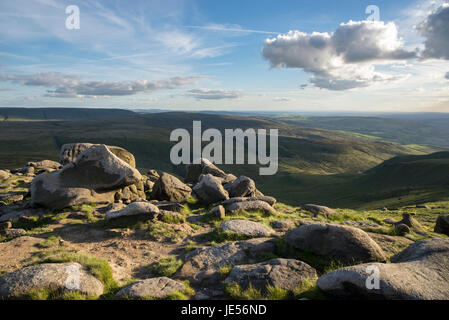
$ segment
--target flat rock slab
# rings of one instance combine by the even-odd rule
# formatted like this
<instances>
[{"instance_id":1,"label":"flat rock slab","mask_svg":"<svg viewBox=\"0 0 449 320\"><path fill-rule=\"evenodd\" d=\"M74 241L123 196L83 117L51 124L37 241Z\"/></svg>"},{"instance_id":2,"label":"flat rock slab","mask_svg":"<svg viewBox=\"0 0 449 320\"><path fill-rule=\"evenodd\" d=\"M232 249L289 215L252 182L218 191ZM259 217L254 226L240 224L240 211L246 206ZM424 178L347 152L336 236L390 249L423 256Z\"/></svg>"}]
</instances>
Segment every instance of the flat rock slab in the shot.
<instances>
[{"instance_id":1,"label":"flat rock slab","mask_svg":"<svg viewBox=\"0 0 449 320\"><path fill-rule=\"evenodd\" d=\"M32 290L39 289L64 290L75 290L87 295L96 296L103 294L103 284L97 279L89 273L78 263L71 262L69 263L49 263L26 267L8 274L0 278L0 298L14 298L21 297L27 294Z\"/></svg>"},{"instance_id":2,"label":"flat rock slab","mask_svg":"<svg viewBox=\"0 0 449 320\"><path fill-rule=\"evenodd\" d=\"M135 282L124 288L119 291L116 295L119 297L125 297L141 299L151 298L162 299L167 297L175 292L182 292L186 289L185 285L177 281L175 281L167 277L157 277L143 280Z\"/></svg>"},{"instance_id":3,"label":"flat rock slab","mask_svg":"<svg viewBox=\"0 0 449 320\"><path fill-rule=\"evenodd\" d=\"M449 239L427 239L415 243L391 258L392 263L388 264L379 263L358 265L339 269L320 277L317 284L320 289L332 295L342 298L394 299L419 300L449 300ZM379 269L379 289L367 289L366 282L373 283L368 278L373 275L373 268Z\"/></svg>"},{"instance_id":4,"label":"flat rock slab","mask_svg":"<svg viewBox=\"0 0 449 320\"><path fill-rule=\"evenodd\" d=\"M226 231L231 231L245 236L252 237L268 237L274 234L274 230L261 223L256 222L248 220L228 220L221 223L221 228Z\"/></svg>"},{"instance_id":5,"label":"flat rock slab","mask_svg":"<svg viewBox=\"0 0 449 320\"><path fill-rule=\"evenodd\" d=\"M224 266L230 266L246 264L253 262L264 253L274 252L276 247L274 239L260 238L243 241L229 242L224 244L220 244L212 247L199 248L187 254L185 258L186 261L178 273L179 276L187 278L194 282L208 284L219 282L220 278L217 271Z\"/></svg>"},{"instance_id":6,"label":"flat rock slab","mask_svg":"<svg viewBox=\"0 0 449 320\"><path fill-rule=\"evenodd\" d=\"M264 291L270 286L286 290L292 290L301 285L305 279L315 280L317 276L316 270L307 264L301 261L293 259L283 259L279 258L256 264L234 266L229 275L225 280L226 284L237 283L243 288L247 289L250 285L255 288Z\"/></svg>"},{"instance_id":7,"label":"flat rock slab","mask_svg":"<svg viewBox=\"0 0 449 320\"><path fill-rule=\"evenodd\" d=\"M367 262L383 262L387 260L384 252L375 241L371 239L367 233L357 228L346 226L330 224L310 224L298 227L287 232L285 238L287 243L297 249L315 254L330 260L337 260L346 263L351 264Z\"/></svg>"},{"instance_id":8,"label":"flat rock slab","mask_svg":"<svg viewBox=\"0 0 449 320\"><path fill-rule=\"evenodd\" d=\"M321 214L327 217L337 214L337 213L335 210L328 207L314 204L305 204L307 205L303 205L302 208L303 210L308 211L316 215Z\"/></svg>"}]
</instances>

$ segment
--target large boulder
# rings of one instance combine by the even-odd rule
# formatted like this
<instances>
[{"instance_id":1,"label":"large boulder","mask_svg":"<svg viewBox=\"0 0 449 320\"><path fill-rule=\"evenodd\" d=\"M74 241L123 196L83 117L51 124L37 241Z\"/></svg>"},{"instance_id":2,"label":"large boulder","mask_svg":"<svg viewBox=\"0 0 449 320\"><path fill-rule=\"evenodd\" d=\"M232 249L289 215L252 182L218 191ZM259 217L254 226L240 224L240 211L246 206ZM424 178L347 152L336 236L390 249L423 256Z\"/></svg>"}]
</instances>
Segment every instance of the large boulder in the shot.
<instances>
[{"instance_id":1,"label":"large boulder","mask_svg":"<svg viewBox=\"0 0 449 320\"><path fill-rule=\"evenodd\" d=\"M303 210L308 211L312 213L316 216L316 215L321 214L327 217L337 214L337 213L335 210L328 207L319 205L311 204L305 204L307 205L303 205L302 208Z\"/></svg>"},{"instance_id":2,"label":"large boulder","mask_svg":"<svg viewBox=\"0 0 449 320\"><path fill-rule=\"evenodd\" d=\"M228 193L223 187L220 180L211 174L207 174L201 177L200 182L193 187L193 191L199 201L204 204L210 204L222 201L229 199Z\"/></svg>"},{"instance_id":3,"label":"large boulder","mask_svg":"<svg viewBox=\"0 0 449 320\"><path fill-rule=\"evenodd\" d=\"M90 296L98 296L103 294L103 284L78 263L72 262L67 263L49 263L26 267L8 274L0 278L0 298L16 298L26 296L30 291L42 289L57 290L77 291Z\"/></svg>"},{"instance_id":4,"label":"large boulder","mask_svg":"<svg viewBox=\"0 0 449 320\"><path fill-rule=\"evenodd\" d=\"M151 219L160 212L159 208L153 204L148 202L132 202L123 209L115 210L108 211L105 216L105 220L115 219L119 218L132 216L143 215L148 216L149 219Z\"/></svg>"},{"instance_id":5,"label":"large boulder","mask_svg":"<svg viewBox=\"0 0 449 320\"><path fill-rule=\"evenodd\" d=\"M231 182L228 183L224 185L224 187L228 192L230 197L246 197L253 196L256 190L255 182L251 179L245 176L240 176L240 177Z\"/></svg>"},{"instance_id":6,"label":"large boulder","mask_svg":"<svg viewBox=\"0 0 449 320\"><path fill-rule=\"evenodd\" d=\"M184 284L166 277L156 277L158 278L153 278L137 281L125 287L118 292L115 296L122 297L144 299L151 298L162 299L166 298L172 294L176 292L182 292L186 290L186 288Z\"/></svg>"},{"instance_id":7,"label":"large boulder","mask_svg":"<svg viewBox=\"0 0 449 320\"><path fill-rule=\"evenodd\" d=\"M449 236L449 215L441 215L437 218L436 223L436 224L434 228L434 232L447 235Z\"/></svg>"},{"instance_id":8,"label":"large boulder","mask_svg":"<svg viewBox=\"0 0 449 320\"><path fill-rule=\"evenodd\" d=\"M205 174L210 174L216 177L223 178L227 177L226 173L217 167L209 160L205 158L202 158L199 164L190 164L186 165L186 176L184 180L187 183L195 183L199 182L199 179L202 174L207 175Z\"/></svg>"},{"instance_id":9,"label":"large boulder","mask_svg":"<svg viewBox=\"0 0 449 320\"><path fill-rule=\"evenodd\" d=\"M137 183L143 178L138 171L116 156L104 145L96 145L81 152L75 161L66 165L60 170L55 171L39 175L34 178L31 184L31 188L32 204L43 206L53 209L58 209L73 205L79 205L84 203L101 202L113 202L114 198L115 190Z\"/></svg>"},{"instance_id":10,"label":"large boulder","mask_svg":"<svg viewBox=\"0 0 449 320\"><path fill-rule=\"evenodd\" d=\"M60 154L60 162L64 165L75 161L81 152L82 152L86 149L93 147L91 146L96 146L96 144L86 143L68 143L70 144L65 144L61 147ZM121 147L113 146L107 146L110 151L119 158L125 162L129 165L134 168L136 167L135 160L134 156L129 152Z\"/></svg>"},{"instance_id":11,"label":"large boulder","mask_svg":"<svg viewBox=\"0 0 449 320\"><path fill-rule=\"evenodd\" d=\"M8 172L4 170L0 170L0 180L5 180L11 177L11 174Z\"/></svg>"},{"instance_id":12,"label":"large boulder","mask_svg":"<svg viewBox=\"0 0 449 320\"><path fill-rule=\"evenodd\" d=\"M348 264L379 261L383 263L386 259L384 252L375 241L370 238L368 234L360 229L353 227L329 224L309 224L298 227L287 232L285 238L288 244L297 249L318 255L326 259L339 261Z\"/></svg>"},{"instance_id":13,"label":"large boulder","mask_svg":"<svg viewBox=\"0 0 449 320\"><path fill-rule=\"evenodd\" d=\"M307 264L301 261L293 259L285 259L279 258L255 264L234 266L229 275L224 282L228 284L235 283L239 284L242 288L246 289L250 286L257 289L264 291L270 286L286 290L293 290L299 286L301 286L304 280L315 280L317 276L316 270Z\"/></svg>"},{"instance_id":14,"label":"large boulder","mask_svg":"<svg viewBox=\"0 0 449 320\"><path fill-rule=\"evenodd\" d=\"M232 232L249 237L268 237L274 234L274 230L261 223L256 222L248 220L241 220L235 219L237 220L229 220L222 222L220 226L223 230Z\"/></svg>"},{"instance_id":15,"label":"large boulder","mask_svg":"<svg viewBox=\"0 0 449 320\"><path fill-rule=\"evenodd\" d=\"M230 204L225 206L226 210L230 212L236 212L242 210L250 211L253 210L257 210L265 212L265 213L276 214L276 210L266 202L261 200L255 200L253 201L234 202Z\"/></svg>"},{"instance_id":16,"label":"large boulder","mask_svg":"<svg viewBox=\"0 0 449 320\"><path fill-rule=\"evenodd\" d=\"M221 267L245 264L254 262L258 259L265 253L271 253L275 251L276 247L274 239L258 238L244 241L230 242L224 244L220 244L212 247L198 248L188 253L185 258L185 262L177 274L181 277L189 278L192 281L197 283L210 284L215 283L220 280L219 271Z\"/></svg>"},{"instance_id":17,"label":"large boulder","mask_svg":"<svg viewBox=\"0 0 449 320\"><path fill-rule=\"evenodd\" d=\"M375 263L371 264L365 264L342 268L319 277L317 284L320 289L332 295L342 298L394 299L417 300L449 300L449 239L435 239L421 240L411 245L403 251L392 257L390 264ZM367 283L373 285L373 270L378 270L379 280L377 288L368 288Z\"/></svg>"},{"instance_id":18,"label":"large boulder","mask_svg":"<svg viewBox=\"0 0 449 320\"><path fill-rule=\"evenodd\" d=\"M163 172L160 177L155 183L153 187L152 198L159 200L164 200L176 202L182 202L188 199L191 195L192 189L180 180L174 176L167 173Z\"/></svg>"}]
</instances>

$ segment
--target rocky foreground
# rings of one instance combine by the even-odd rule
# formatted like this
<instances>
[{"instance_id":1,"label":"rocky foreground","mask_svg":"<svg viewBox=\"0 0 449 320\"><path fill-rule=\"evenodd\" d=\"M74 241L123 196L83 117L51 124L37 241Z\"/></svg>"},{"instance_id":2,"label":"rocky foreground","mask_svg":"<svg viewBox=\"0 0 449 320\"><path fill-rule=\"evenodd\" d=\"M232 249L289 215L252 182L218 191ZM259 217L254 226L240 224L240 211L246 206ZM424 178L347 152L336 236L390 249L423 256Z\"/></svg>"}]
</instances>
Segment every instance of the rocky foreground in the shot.
<instances>
[{"instance_id":1,"label":"rocky foreground","mask_svg":"<svg viewBox=\"0 0 449 320\"><path fill-rule=\"evenodd\" d=\"M0 170L0 299L287 299L449 299L449 217L444 202L392 210L384 209L364 213L310 204L297 208L278 203L275 199L260 192L250 177L227 174L204 158L201 163L187 166L184 181L168 173L151 170L143 174L136 169L134 155L119 147L81 143L63 145L59 162L48 160L28 163L25 167L12 170ZM379 272L379 288L370 289L366 284L375 266Z\"/></svg>"}]
</instances>

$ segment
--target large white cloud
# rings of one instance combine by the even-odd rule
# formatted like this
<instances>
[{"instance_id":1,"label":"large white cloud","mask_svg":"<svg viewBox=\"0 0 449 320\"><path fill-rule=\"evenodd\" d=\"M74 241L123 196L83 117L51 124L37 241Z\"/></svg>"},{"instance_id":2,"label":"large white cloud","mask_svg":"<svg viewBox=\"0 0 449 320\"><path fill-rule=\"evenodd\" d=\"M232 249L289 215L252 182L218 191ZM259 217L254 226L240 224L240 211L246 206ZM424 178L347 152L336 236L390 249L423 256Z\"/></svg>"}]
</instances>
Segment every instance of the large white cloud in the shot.
<instances>
[{"instance_id":1,"label":"large white cloud","mask_svg":"<svg viewBox=\"0 0 449 320\"><path fill-rule=\"evenodd\" d=\"M385 23L381 21L363 21L355 22L351 21L339 26L332 34L315 32L310 34L298 31L291 31L286 34L279 35L275 38L266 39L262 51L264 58L268 60L273 68L300 68L312 74L311 81L315 86L332 90L343 90L367 86L374 83L395 80L399 77L380 73L375 71L374 64L379 63L386 63L396 60L405 60L416 56L415 52L408 52L403 49L403 42L398 36L398 32L395 23Z\"/></svg>"},{"instance_id":2,"label":"large white cloud","mask_svg":"<svg viewBox=\"0 0 449 320\"><path fill-rule=\"evenodd\" d=\"M199 76L173 77L169 79L165 80L150 81L146 80L120 81L113 82L111 81L81 81L77 76L64 75L57 72L42 72L30 75L4 74L0 74L0 81L10 81L24 85L31 86L37 86L52 87L55 89L47 90L45 96L52 97L74 97L97 96L123 96L141 93L148 93L158 90L182 88L186 86L196 84Z\"/></svg>"},{"instance_id":3,"label":"large white cloud","mask_svg":"<svg viewBox=\"0 0 449 320\"><path fill-rule=\"evenodd\" d=\"M449 60L449 3L445 3L427 17L425 21L418 25L417 29L426 40L424 41L425 48L422 54L422 58L436 58Z\"/></svg>"}]
</instances>

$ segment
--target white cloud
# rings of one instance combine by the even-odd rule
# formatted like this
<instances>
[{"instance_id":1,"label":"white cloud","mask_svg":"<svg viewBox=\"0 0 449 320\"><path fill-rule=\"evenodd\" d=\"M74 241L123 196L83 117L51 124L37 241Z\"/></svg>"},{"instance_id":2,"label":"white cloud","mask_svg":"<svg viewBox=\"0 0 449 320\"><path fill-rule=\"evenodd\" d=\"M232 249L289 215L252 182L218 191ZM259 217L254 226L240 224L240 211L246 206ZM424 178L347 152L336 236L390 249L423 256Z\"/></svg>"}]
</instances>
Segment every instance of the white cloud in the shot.
<instances>
[{"instance_id":1,"label":"white cloud","mask_svg":"<svg viewBox=\"0 0 449 320\"><path fill-rule=\"evenodd\" d=\"M198 100L210 100L231 99L235 99L240 98L243 94L241 91L235 90L210 89L202 88L198 88L200 89L195 89L189 90L187 95L193 97Z\"/></svg>"},{"instance_id":2,"label":"white cloud","mask_svg":"<svg viewBox=\"0 0 449 320\"><path fill-rule=\"evenodd\" d=\"M445 75L445 79L449 80L449 73L448 71Z\"/></svg>"},{"instance_id":3,"label":"white cloud","mask_svg":"<svg viewBox=\"0 0 449 320\"><path fill-rule=\"evenodd\" d=\"M422 23L417 26L417 29L425 39L424 43L425 47L422 53L422 58L433 58L449 60L449 2L441 5L438 9L431 13Z\"/></svg>"},{"instance_id":4,"label":"white cloud","mask_svg":"<svg viewBox=\"0 0 449 320\"><path fill-rule=\"evenodd\" d=\"M384 64L399 60L404 60L415 57L415 53L403 50L403 42L398 36L396 25L392 22L386 23L379 21L363 21L355 22L351 21L345 24L341 24L333 34L314 32L310 34L298 31L291 31L286 34L279 35L275 38L266 39L262 52L264 58L268 60L273 68L300 68L312 74L311 81L315 86L332 90L345 90L358 87L365 87L377 82L397 81L398 77L380 73L375 71L374 64Z\"/></svg>"},{"instance_id":5,"label":"white cloud","mask_svg":"<svg viewBox=\"0 0 449 320\"><path fill-rule=\"evenodd\" d=\"M182 88L191 85L196 84L198 79L203 77L197 76L173 77L166 80L151 81L145 80L123 81L81 81L77 76L64 75L57 72L43 72L30 75L0 74L0 81L10 81L28 86L33 86L54 87L54 90L47 90L46 97L73 97L123 96L132 95L140 93L149 93L158 90Z\"/></svg>"},{"instance_id":6,"label":"white cloud","mask_svg":"<svg viewBox=\"0 0 449 320\"><path fill-rule=\"evenodd\" d=\"M287 97L274 97L273 100L279 102L287 102L292 101L292 99Z\"/></svg>"}]
</instances>

